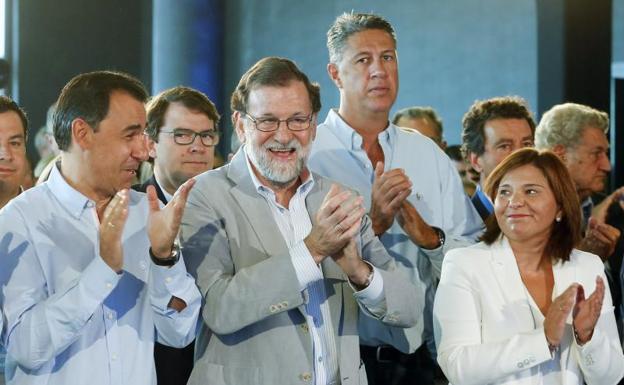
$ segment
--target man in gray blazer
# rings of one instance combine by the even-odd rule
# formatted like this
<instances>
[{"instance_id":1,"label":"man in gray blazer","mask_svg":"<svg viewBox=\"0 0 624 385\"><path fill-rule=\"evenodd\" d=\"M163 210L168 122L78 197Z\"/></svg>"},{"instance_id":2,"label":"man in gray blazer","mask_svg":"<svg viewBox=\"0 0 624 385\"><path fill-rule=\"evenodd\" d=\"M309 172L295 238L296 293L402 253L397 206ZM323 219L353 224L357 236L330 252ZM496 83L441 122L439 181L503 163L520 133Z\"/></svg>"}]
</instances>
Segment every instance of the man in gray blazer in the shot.
<instances>
[{"instance_id":1,"label":"man in gray blazer","mask_svg":"<svg viewBox=\"0 0 624 385\"><path fill-rule=\"evenodd\" d=\"M307 170L306 161L316 132L317 114L320 109L319 85L312 84L291 60L273 57L262 59L243 75L231 99L232 118L237 134L243 145L229 165L200 175L189 199L181 229L184 254L202 260L197 272L197 282L204 299L202 332L210 329L213 333L205 347L198 346L198 359L188 384L366 384L366 375L360 360L357 322L359 306L367 315L393 326L411 327L417 324L423 308L424 288L415 286L396 270L393 260L373 233L361 196Z\"/></svg>"}]
</instances>

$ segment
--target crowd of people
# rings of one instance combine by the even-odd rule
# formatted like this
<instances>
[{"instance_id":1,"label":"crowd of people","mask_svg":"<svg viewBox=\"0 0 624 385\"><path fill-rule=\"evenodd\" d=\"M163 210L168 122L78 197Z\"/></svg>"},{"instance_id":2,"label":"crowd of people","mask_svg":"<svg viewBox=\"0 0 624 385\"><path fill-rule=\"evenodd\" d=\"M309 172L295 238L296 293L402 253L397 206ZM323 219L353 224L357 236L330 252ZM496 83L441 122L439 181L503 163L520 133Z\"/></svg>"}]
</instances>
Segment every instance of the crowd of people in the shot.
<instances>
[{"instance_id":1,"label":"crowd of people","mask_svg":"<svg viewBox=\"0 0 624 385\"><path fill-rule=\"evenodd\" d=\"M523 98L504 96L476 101L464 115L461 146L446 146L441 119L432 107L409 107L390 117L399 86L396 34L391 24L380 15L348 13L339 16L327 32L328 74L340 93L340 103L319 123L320 88L288 58L263 57L243 74L231 97L232 125L241 146L222 167L216 167L220 115L208 97L194 89L178 85L150 98L141 81L121 72L101 71L80 74L64 85L38 142L45 149L47 166L37 165L38 185L27 189L26 143L29 125L24 111L10 98L0 96L0 344L6 351L4 370L7 384L157 384L161 385L202 384L438 384L447 379L452 384L617 384L624 376L622 345L621 213L624 187L605 194L605 181L610 172L607 114L584 105L566 103L552 107L537 124Z\"/></svg>"}]
</instances>

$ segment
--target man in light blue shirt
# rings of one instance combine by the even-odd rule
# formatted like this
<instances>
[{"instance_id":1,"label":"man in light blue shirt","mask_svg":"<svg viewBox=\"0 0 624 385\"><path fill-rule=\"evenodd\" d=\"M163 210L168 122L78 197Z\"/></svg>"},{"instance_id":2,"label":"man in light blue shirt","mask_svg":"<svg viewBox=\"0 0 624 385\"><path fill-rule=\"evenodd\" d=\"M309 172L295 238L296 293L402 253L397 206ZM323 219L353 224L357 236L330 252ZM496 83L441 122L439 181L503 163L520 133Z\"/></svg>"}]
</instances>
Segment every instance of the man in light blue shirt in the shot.
<instances>
[{"instance_id":1,"label":"man in light blue shirt","mask_svg":"<svg viewBox=\"0 0 624 385\"><path fill-rule=\"evenodd\" d=\"M143 132L146 124L145 107L147 92L139 81L125 74L101 71L76 76L65 86L58 100L54 121L55 138L62 152L62 160L54 166L47 182L23 193L0 211L0 270L2 274L0 304L6 320L2 341L8 349L6 375L8 384L84 385L156 384L152 347L156 339L172 346L185 346L194 338L200 304L200 295L186 269L175 240L186 200L192 181L182 186L170 204L160 209L154 188L148 189L148 195L128 190L141 161L147 158L147 147Z\"/></svg>"},{"instance_id":2,"label":"man in light blue shirt","mask_svg":"<svg viewBox=\"0 0 624 385\"><path fill-rule=\"evenodd\" d=\"M373 229L394 259L409 272L413 283L427 285L426 306L419 328L397 329L364 317L360 318L361 353L367 369L369 384L408 383L428 384L433 382L433 363L424 347L412 355L426 339L430 348L434 351L431 319L435 280L439 276L444 253L448 249L473 243L483 224L465 194L458 174L452 163L434 142L418 133L409 132L389 123L389 112L396 98L398 87L398 67L395 34L391 24L377 15L346 13L338 17L327 33L330 62L327 67L330 77L340 92L340 107L330 111L324 123L320 124L310 157L310 168L320 174L348 185L363 195L370 215ZM423 322L425 329L424 338L422 331Z\"/></svg>"}]
</instances>

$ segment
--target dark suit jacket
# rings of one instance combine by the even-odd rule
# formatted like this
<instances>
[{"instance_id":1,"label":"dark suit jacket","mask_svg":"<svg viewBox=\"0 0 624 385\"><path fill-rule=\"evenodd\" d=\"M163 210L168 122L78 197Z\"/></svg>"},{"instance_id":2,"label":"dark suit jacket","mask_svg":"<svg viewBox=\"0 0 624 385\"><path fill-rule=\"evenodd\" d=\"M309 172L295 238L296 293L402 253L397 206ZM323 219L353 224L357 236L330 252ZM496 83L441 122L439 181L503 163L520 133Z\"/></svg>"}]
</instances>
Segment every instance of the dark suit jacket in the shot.
<instances>
[{"instance_id":1,"label":"dark suit jacket","mask_svg":"<svg viewBox=\"0 0 624 385\"><path fill-rule=\"evenodd\" d=\"M483 221L484 223L486 220L491 214L487 208L483 203L479 197L477 192L475 192L475 193L471 198L471 200L475 208Z\"/></svg>"},{"instance_id":2,"label":"dark suit jacket","mask_svg":"<svg viewBox=\"0 0 624 385\"><path fill-rule=\"evenodd\" d=\"M157 385L185 385L192 371L194 359L194 342L182 349L170 347L156 342L154 349L154 355L157 378ZM146 192L147 187L151 185L155 187L158 199L164 204L168 203L163 192L156 181L154 175L151 178L142 184L132 186L132 189L142 192Z\"/></svg>"}]
</instances>

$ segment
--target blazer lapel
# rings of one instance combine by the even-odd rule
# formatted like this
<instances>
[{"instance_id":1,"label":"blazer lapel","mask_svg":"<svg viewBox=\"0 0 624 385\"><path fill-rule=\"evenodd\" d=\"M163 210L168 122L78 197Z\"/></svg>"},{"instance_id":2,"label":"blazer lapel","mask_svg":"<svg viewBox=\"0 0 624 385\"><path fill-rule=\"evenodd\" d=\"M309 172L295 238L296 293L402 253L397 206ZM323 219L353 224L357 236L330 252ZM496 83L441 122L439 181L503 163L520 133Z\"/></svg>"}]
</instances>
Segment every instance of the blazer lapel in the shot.
<instances>
[{"instance_id":1,"label":"blazer lapel","mask_svg":"<svg viewBox=\"0 0 624 385\"><path fill-rule=\"evenodd\" d=\"M535 327L533 317L528 299L526 289L522 281L515 257L507 239L504 236L491 247L491 265L496 274L494 274L498 282L501 292L505 298L505 302L508 307L506 311L513 314L513 319L517 320L517 327L520 332L531 330Z\"/></svg>"},{"instance_id":2,"label":"blazer lapel","mask_svg":"<svg viewBox=\"0 0 624 385\"><path fill-rule=\"evenodd\" d=\"M234 182L234 186L230 190L233 197L239 205L241 209L258 238L259 242L267 255L276 255L283 254L288 251L287 245L282 236L272 214L267 202L258 193L249 174L246 162L246 156L242 146L241 148L234 156L229 166L227 176Z\"/></svg>"}]
</instances>

